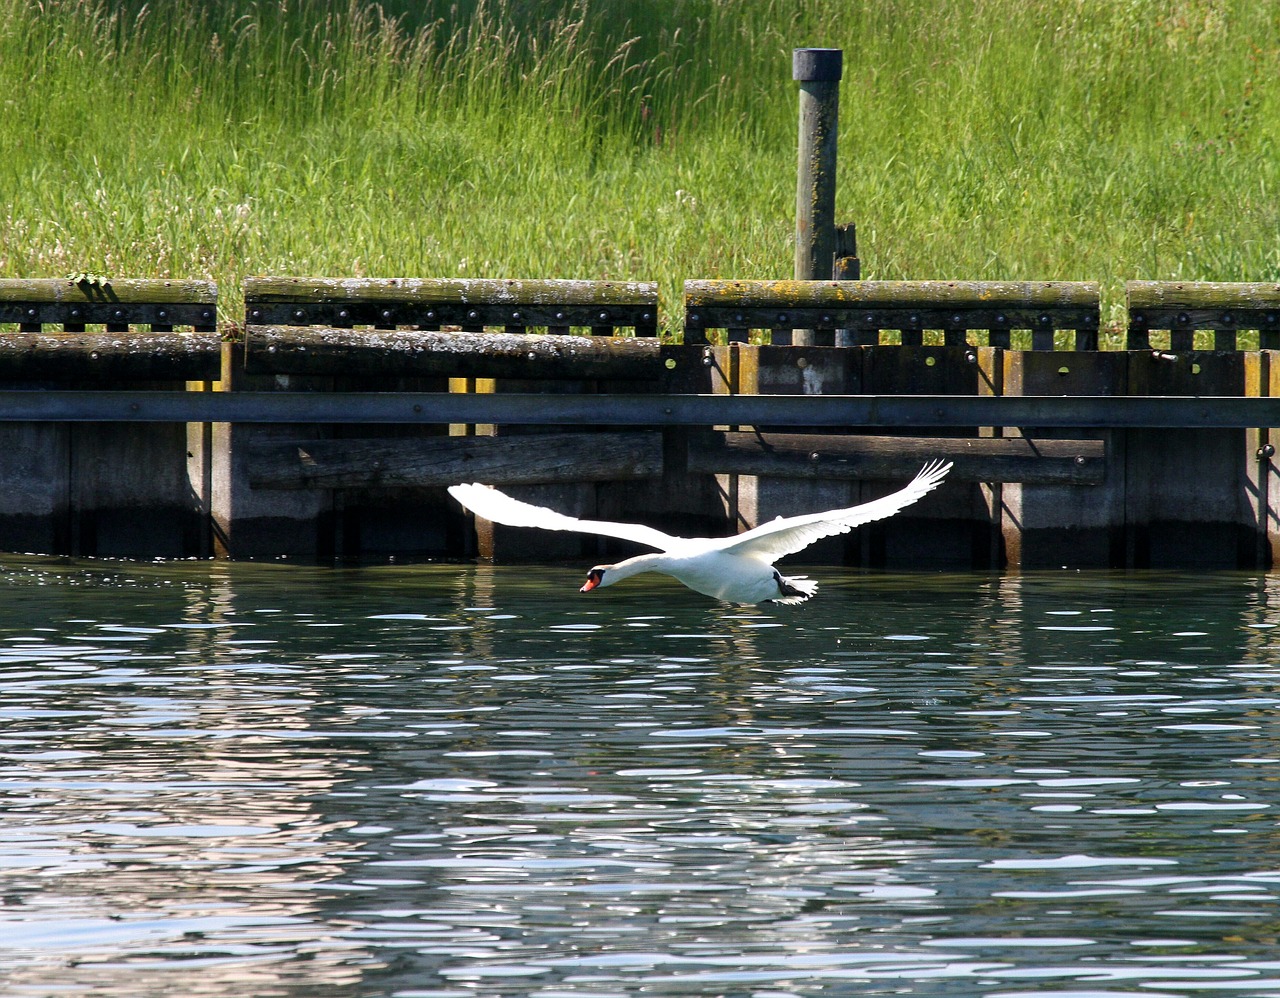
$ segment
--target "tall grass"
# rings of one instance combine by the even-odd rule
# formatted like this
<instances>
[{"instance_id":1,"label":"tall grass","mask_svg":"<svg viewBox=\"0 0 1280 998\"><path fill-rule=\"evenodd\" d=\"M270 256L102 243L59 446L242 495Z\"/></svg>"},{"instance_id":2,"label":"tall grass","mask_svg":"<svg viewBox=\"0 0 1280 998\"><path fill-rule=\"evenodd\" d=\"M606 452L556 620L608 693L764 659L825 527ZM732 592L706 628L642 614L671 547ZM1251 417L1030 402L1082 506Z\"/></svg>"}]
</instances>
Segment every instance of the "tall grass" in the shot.
<instances>
[{"instance_id":1,"label":"tall grass","mask_svg":"<svg viewBox=\"0 0 1280 998\"><path fill-rule=\"evenodd\" d=\"M73 272L216 278L223 290L224 320L237 316L239 280L248 273L658 279L674 325L684 278L789 276L792 257L796 96L789 51L807 45L844 47L838 216L857 222L865 276L874 278L1089 279L1103 281L1109 314L1119 314L1124 279L1280 280L1280 8L1247 0L870 0L854 5L774 0L604 0L436 2L380 7L355 0L301 0L123 7L96 0L0 0L0 276L57 276Z\"/></svg>"}]
</instances>

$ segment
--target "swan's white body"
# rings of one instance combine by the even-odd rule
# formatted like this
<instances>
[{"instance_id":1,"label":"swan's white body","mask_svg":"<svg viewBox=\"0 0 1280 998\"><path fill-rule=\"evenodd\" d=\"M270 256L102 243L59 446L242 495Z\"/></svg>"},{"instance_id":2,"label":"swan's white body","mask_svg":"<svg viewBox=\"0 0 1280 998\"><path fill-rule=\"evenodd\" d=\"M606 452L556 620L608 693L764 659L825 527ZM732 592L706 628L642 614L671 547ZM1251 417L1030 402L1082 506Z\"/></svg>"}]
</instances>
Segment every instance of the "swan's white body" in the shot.
<instances>
[{"instance_id":1,"label":"swan's white body","mask_svg":"<svg viewBox=\"0 0 1280 998\"><path fill-rule=\"evenodd\" d=\"M803 550L821 538L847 532L857 526L893 515L935 489L951 468L951 462L934 461L926 464L906 488L859 506L776 519L736 535L720 538L679 538L644 525L580 519L517 500L481 483L450 486L449 493L477 516L505 525L600 534L657 548L657 553L643 554L612 565L595 566L589 574L583 592L615 583L644 571L668 574L697 592L729 602L749 604L770 600L781 603L801 603L816 592L817 584L803 577L786 578L772 565L775 560Z\"/></svg>"}]
</instances>

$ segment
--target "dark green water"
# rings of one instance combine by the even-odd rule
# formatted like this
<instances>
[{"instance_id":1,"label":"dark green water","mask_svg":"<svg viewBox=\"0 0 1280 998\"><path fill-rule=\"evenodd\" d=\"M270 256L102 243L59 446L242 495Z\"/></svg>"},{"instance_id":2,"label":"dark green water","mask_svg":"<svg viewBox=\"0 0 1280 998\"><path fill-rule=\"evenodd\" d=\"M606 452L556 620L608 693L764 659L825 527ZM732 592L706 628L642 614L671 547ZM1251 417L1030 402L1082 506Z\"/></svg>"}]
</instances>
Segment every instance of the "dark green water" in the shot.
<instances>
[{"instance_id":1,"label":"dark green water","mask_svg":"<svg viewBox=\"0 0 1280 998\"><path fill-rule=\"evenodd\" d=\"M581 597L577 570L446 566L344 569L190 563L149 565L0 560L0 980L11 995L427 996L836 995L1280 996L1280 578L1248 575L842 575L819 569L820 595L802 607L730 609L673 585L640 581Z\"/></svg>"}]
</instances>

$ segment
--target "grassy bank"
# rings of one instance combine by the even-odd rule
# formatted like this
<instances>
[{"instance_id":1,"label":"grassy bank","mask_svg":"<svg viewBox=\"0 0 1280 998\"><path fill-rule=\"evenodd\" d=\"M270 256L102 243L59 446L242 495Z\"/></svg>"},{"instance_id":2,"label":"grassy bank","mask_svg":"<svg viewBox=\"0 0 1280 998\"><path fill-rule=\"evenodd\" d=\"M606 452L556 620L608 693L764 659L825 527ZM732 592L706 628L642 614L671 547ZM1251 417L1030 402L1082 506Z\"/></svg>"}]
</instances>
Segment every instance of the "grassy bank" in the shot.
<instances>
[{"instance_id":1,"label":"grassy bank","mask_svg":"<svg viewBox=\"0 0 1280 998\"><path fill-rule=\"evenodd\" d=\"M838 217L857 222L867 278L1090 279L1104 282L1105 315L1114 315L1125 279L1280 280L1280 8L1247 0L1118 3L1113 0L871 0L855 5L749 0L583 0L546 19L551 3L406 4L411 16L357 2L227 2L178 14L81 0L0 0L0 276L59 276L80 271L115 275L213 277L224 289L224 318L235 318L239 281L248 274L566 277L656 279L672 305L686 277L789 277L795 178L795 86L790 79L790 49L807 44L845 48Z\"/></svg>"}]
</instances>

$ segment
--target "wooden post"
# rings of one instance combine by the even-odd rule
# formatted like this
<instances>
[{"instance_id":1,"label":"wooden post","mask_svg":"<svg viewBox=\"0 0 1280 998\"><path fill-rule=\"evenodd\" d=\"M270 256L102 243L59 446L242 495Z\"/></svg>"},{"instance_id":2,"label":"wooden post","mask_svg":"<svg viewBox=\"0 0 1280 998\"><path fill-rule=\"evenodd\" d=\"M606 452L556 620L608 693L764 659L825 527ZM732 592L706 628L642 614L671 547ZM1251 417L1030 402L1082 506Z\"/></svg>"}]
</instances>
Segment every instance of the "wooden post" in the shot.
<instances>
[{"instance_id":1,"label":"wooden post","mask_svg":"<svg viewBox=\"0 0 1280 998\"><path fill-rule=\"evenodd\" d=\"M800 82L798 164L796 208L796 238L794 276L796 280L831 280L835 248L835 200L839 85L842 75L842 49L805 48L793 50L793 79ZM796 345L813 345L812 330L795 330L792 342Z\"/></svg>"}]
</instances>

